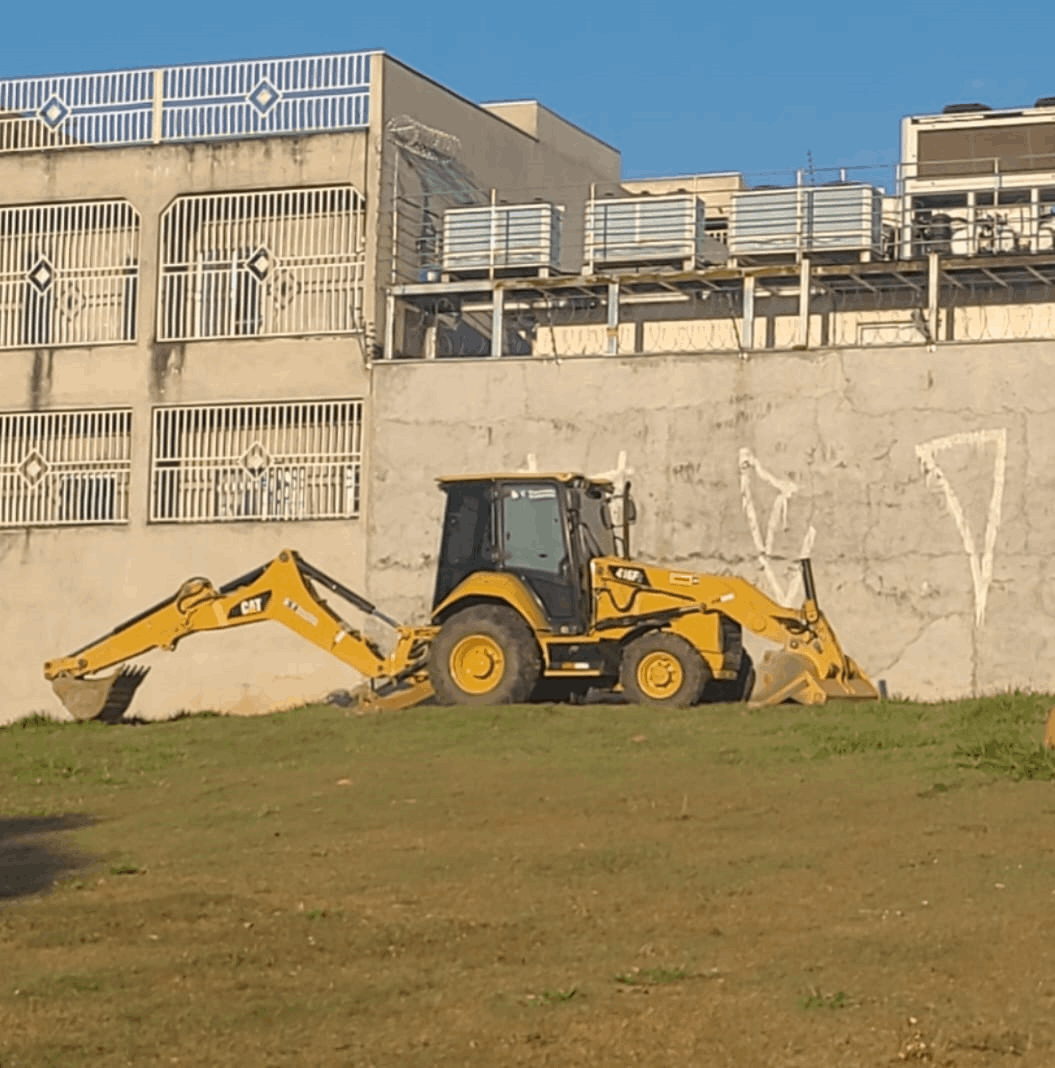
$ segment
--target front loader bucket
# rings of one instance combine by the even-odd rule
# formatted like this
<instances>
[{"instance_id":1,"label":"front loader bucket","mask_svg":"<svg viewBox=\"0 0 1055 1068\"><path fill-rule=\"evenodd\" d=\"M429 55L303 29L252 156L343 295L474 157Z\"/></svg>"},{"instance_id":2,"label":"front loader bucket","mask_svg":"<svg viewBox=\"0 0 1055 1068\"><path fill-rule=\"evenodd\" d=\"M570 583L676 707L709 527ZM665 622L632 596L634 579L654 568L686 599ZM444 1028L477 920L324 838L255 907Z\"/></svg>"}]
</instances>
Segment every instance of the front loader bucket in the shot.
<instances>
[{"instance_id":1,"label":"front loader bucket","mask_svg":"<svg viewBox=\"0 0 1055 1068\"><path fill-rule=\"evenodd\" d=\"M780 704L788 701L806 705L823 704L828 699L810 660L803 655L785 651L767 652L756 670L756 682L748 704L758 707Z\"/></svg>"},{"instance_id":2,"label":"front loader bucket","mask_svg":"<svg viewBox=\"0 0 1055 1068\"><path fill-rule=\"evenodd\" d=\"M852 661L847 660L847 669L840 677L820 678L808 656L784 650L779 652L767 652L757 670L755 687L749 699L749 704L758 707L791 702L807 705L820 705L831 699L854 700L878 700L879 694L871 680L864 676Z\"/></svg>"},{"instance_id":3,"label":"front loader bucket","mask_svg":"<svg viewBox=\"0 0 1055 1068\"><path fill-rule=\"evenodd\" d=\"M92 679L76 678L67 674L60 674L52 681L53 691L76 721L83 722L99 719L110 724L119 721L129 706L136 691L148 672L148 668L131 668L122 670L111 675Z\"/></svg>"}]
</instances>

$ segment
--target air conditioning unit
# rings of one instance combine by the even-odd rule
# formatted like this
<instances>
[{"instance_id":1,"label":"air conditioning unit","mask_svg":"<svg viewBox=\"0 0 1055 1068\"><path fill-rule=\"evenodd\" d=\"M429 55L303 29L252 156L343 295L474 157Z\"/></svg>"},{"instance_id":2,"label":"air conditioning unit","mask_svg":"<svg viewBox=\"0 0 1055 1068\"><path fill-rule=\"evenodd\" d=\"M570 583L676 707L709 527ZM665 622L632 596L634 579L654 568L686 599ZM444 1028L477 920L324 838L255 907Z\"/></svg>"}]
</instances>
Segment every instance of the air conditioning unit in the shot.
<instances>
[{"instance_id":1,"label":"air conditioning unit","mask_svg":"<svg viewBox=\"0 0 1055 1068\"><path fill-rule=\"evenodd\" d=\"M830 251L879 253L882 236L882 193L872 186L853 183L833 183L809 188L809 231L807 237L807 252L825 252Z\"/></svg>"},{"instance_id":2,"label":"air conditioning unit","mask_svg":"<svg viewBox=\"0 0 1055 1068\"><path fill-rule=\"evenodd\" d=\"M547 272L559 270L563 208L548 202L516 205L492 205L481 207L448 209L444 214L443 233L442 268L445 273L522 270L526 272Z\"/></svg>"},{"instance_id":3,"label":"air conditioning unit","mask_svg":"<svg viewBox=\"0 0 1055 1068\"><path fill-rule=\"evenodd\" d=\"M612 198L591 201L587 204L585 226L585 256L587 273L609 266L674 264L685 269L693 269L708 263L724 262L728 255L726 247L706 234L706 207L703 199L693 194Z\"/></svg>"},{"instance_id":4,"label":"air conditioning unit","mask_svg":"<svg viewBox=\"0 0 1055 1068\"><path fill-rule=\"evenodd\" d=\"M801 251L804 244L807 225L808 204L806 187L758 189L733 193L729 224L728 241L730 254L734 256L752 255L791 254Z\"/></svg>"},{"instance_id":5,"label":"air conditioning unit","mask_svg":"<svg viewBox=\"0 0 1055 1068\"><path fill-rule=\"evenodd\" d=\"M882 192L872 186L856 183L834 183L830 185L748 190L733 195L729 226L729 252L735 256L780 255L822 253L850 253L879 255L882 237Z\"/></svg>"}]
</instances>

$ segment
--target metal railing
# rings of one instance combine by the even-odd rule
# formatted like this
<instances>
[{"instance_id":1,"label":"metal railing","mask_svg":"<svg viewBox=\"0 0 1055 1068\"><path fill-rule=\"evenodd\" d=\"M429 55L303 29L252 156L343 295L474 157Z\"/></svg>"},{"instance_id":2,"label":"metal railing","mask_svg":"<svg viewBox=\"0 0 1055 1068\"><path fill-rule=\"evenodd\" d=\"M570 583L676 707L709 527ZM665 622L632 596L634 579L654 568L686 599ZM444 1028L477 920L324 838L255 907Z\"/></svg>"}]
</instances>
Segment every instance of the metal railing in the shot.
<instances>
[{"instance_id":1,"label":"metal railing","mask_svg":"<svg viewBox=\"0 0 1055 1068\"><path fill-rule=\"evenodd\" d=\"M131 410L124 408L65 411L0 413L0 528L31 526L58 526L127 523L131 462Z\"/></svg>"},{"instance_id":2,"label":"metal railing","mask_svg":"<svg viewBox=\"0 0 1055 1068\"><path fill-rule=\"evenodd\" d=\"M179 340L354 333L362 328L362 302L365 265L365 216L362 197L351 185L308 189L282 189L253 193L192 195L177 198L162 216L160 280L158 299L158 337L163 340Z\"/></svg>"},{"instance_id":3,"label":"metal railing","mask_svg":"<svg viewBox=\"0 0 1055 1068\"><path fill-rule=\"evenodd\" d=\"M213 522L245 520L297 520L350 518L359 514L362 447L362 400L346 400L163 407L154 409L151 467L150 521L160 523Z\"/></svg>"},{"instance_id":4,"label":"metal railing","mask_svg":"<svg viewBox=\"0 0 1055 1068\"><path fill-rule=\"evenodd\" d=\"M0 349L36 346L48 347L133 341L136 335L136 301L138 288L140 216L126 201L96 201L0 208Z\"/></svg>"},{"instance_id":5,"label":"metal railing","mask_svg":"<svg viewBox=\"0 0 1055 1068\"><path fill-rule=\"evenodd\" d=\"M254 137L366 128L369 124L372 51L323 55L0 80L0 152L93 146L110 146Z\"/></svg>"}]
</instances>

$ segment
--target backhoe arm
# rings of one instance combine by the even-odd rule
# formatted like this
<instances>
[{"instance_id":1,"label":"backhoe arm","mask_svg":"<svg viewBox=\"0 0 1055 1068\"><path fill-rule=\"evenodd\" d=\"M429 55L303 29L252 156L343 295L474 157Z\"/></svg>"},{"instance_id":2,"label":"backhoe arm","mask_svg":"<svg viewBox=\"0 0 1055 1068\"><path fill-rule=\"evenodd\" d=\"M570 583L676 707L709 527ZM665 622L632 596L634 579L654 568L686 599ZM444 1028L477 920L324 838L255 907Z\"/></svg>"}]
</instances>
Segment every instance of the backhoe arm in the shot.
<instances>
[{"instance_id":1,"label":"backhoe arm","mask_svg":"<svg viewBox=\"0 0 1055 1068\"><path fill-rule=\"evenodd\" d=\"M292 550L283 550L275 560L217 589L207 579L193 578L184 583L176 594L69 656L46 662L43 672L69 711L78 719L119 718L145 673L127 672L101 679L86 678L156 648L173 649L186 636L274 619L370 679L398 682L422 673L432 629L403 627L383 614L372 604L302 559ZM342 620L314 590L315 584L323 585L369 615L374 615L398 630L397 644L387 657L376 644Z\"/></svg>"}]
</instances>

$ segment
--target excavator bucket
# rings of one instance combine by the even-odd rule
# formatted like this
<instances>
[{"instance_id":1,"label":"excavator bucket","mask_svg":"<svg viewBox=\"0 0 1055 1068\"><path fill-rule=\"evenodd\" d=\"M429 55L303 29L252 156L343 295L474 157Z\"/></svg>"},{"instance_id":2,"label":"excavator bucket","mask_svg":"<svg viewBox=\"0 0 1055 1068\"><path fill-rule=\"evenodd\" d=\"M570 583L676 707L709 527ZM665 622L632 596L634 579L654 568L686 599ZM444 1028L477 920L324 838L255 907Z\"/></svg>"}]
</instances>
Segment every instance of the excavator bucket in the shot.
<instances>
[{"instance_id":1,"label":"excavator bucket","mask_svg":"<svg viewBox=\"0 0 1055 1068\"><path fill-rule=\"evenodd\" d=\"M52 686L56 695L75 720L82 722L98 719L108 723L118 722L129 706L136 691L148 672L148 668L127 668L107 676L89 679L76 678L67 674L61 674L52 680Z\"/></svg>"},{"instance_id":2,"label":"excavator bucket","mask_svg":"<svg viewBox=\"0 0 1055 1068\"><path fill-rule=\"evenodd\" d=\"M756 708L789 702L807 705L820 705L831 699L854 700L876 700L880 695L871 680L864 676L853 662L847 659L847 670L837 677L820 678L808 657L786 650L776 652L767 652L757 670L755 686L748 703Z\"/></svg>"}]
</instances>

